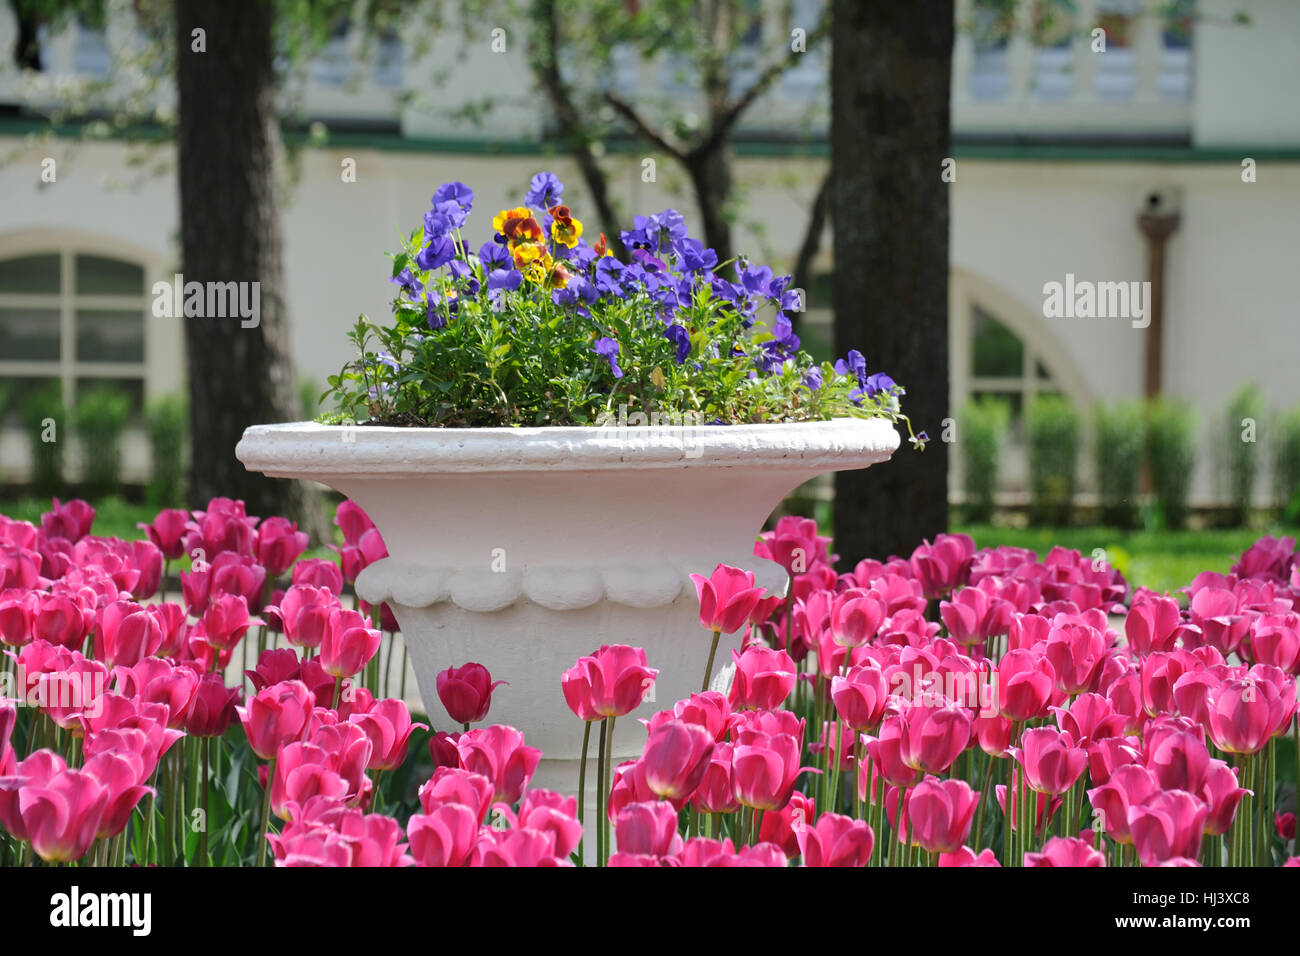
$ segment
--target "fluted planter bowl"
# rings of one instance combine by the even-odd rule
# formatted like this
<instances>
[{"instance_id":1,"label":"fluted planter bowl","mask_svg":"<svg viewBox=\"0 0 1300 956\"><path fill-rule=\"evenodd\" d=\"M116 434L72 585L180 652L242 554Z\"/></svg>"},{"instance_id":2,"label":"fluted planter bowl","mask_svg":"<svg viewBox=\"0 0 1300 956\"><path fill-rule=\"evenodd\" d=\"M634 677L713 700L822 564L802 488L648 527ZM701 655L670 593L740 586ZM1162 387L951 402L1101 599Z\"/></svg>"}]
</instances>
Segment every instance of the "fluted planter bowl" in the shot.
<instances>
[{"instance_id":1,"label":"fluted planter bowl","mask_svg":"<svg viewBox=\"0 0 1300 956\"><path fill-rule=\"evenodd\" d=\"M448 667L476 660L505 682L495 693L488 722L512 724L545 753L533 785L575 793L583 725L566 706L560 687L561 672L605 643L641 646L660 673L652 695L632 716L618 720L612 749L618 761L638 755L646 733L637 720L700 689L710 636L699 624L697 598L688 574L710 574L720 561L752 570L769 593L784 595L788 578L780 566L752 554L757 533L778 503L798 485L824 472L864 468L888 459L900 444L894 427L883 420L838 419L824 422L731 426L430 429L297 423L251 427L235 452L248 469L272 476L320 481L353 499L374 519L390 555L366 568L356 582L357 593L370 603L389 602L402 630L427 712L435 729L457 730L435 693L435 675ZM714 669L721 670L740 637L724 636Z\"/></svg>"}]
</instances>

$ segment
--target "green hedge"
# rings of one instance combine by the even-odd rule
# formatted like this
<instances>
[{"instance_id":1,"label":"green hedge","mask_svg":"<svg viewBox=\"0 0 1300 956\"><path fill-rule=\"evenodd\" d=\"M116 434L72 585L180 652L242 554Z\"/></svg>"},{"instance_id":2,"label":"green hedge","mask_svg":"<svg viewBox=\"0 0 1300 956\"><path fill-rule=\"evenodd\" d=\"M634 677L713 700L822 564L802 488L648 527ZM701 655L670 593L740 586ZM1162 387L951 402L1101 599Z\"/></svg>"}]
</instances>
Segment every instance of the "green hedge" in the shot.
<instances>
[{"instance_id":1,"label":"green hedge","mask_svg":"<svg viewBox=\"0 0 1300 956\"><path fill-rule=\"evenodd\" d=\"M1188 508L1188 495L1195 460L1196 422L1190 404L1157 400L1147 405L1146 460L1151 473L1159 525L1164 528L1177 529L1185 527Z\"/></svg>"},{"instance_id":2,"label":"green hedge","mask_svg":"<svg viewBox=\"0 0 1300 956\"><path fill-rule=\"evenodd\" d=\"M150 446L151 476L146 492L149 503L159 508L183 506L184 502L188 427L188 412L185 400L178 396L162 396L150 401L146 409L146 427Z\"/></svg>"},{"instance_id":3,"label":"green hedge","mask_svg":"<svg viewBox=\"0 0 1300 956\"><path fill-rule=\"evenodd\" d=\"M1004 400L986 397L966 402L962 409L959 420L958 447L961 455L967 520L973 522L989 522L993 516L1001 449L1010 418L1010 405Z\"/></svg>"},{"instance_id":4,"label":"green hedge","mask_svg":"<svg viewBox=\"0 0 1300 956\"><path fill-rule=\"evenodd\" d=\"M1260 432L1265 412L1263 396L1258 386L1250 383L1241 387L1228 401L1222 434L1223 462L1227 475L1227 495L1230 507L1229 520L1233 526L1242 526L1248 523L1258 474L1261 469Z\"/></svg>"},{"instance_id":5,"label":"green hedge","mask_svg":"<svg viewBox=\"0 0 1300 956\"><path fill-rule=\"evenodd\" d=\"M1094 459L1102 523L1131 529L1136 525L1139 512L1137 504L1145 433L1145 416L1143 404L1136 402L1118 402L1110 406L1099 404L1094 409L1095 434Z\"/></svg>"},{"instance_id":6,"label":"green hedge","mask_svg":"<svg viewBox=\"0 0 1300 956\"><path fill-rule=\"evenodd\" d=\"M1029 469L1031 518L1037 522L1064 525L1070 523L1075 486L1080 433L1079 413L1065 400L1058 395L1040 395L1030 404L1026 417Z\"/></svg>"},{"instance_id":7,"label":"green hedge","mask_svg":"<svg viewBox=\"0 0 1300 956\"><path fill-rule=\"evenodd\" d=\"M31 464L31 485L34 494L43 497L59 494L64 484L64 431L68 425L66 409L63 403L60 383L52 381L33 389L19 399L23 431L27 434Z\"/></svg>"},{"instance_id":8,"label":"green hedge","mask_svg":"<svg viewBox=\"0 0 1300 956\"><path fill-rule=\"evenodd\" d=\"M121 483L122 438L131 414L131 398L125 392L106 387L95 387L84 390L78 400L73 421L83 459L83 480L88 494L103 495L116 491Z\"/></svg>"},{"instance_id":9,"label":"green hedge","mask_svg":"<svg viewBox=\"0 0 1300 956\"><path fill-rule=\"evenodd\" d=\"M1291 525L1300 524L1300 405L1277 416L1274 423L1273 456L1273 493L1275 502L1284 520Z\"/></svg>"}]
</instances>

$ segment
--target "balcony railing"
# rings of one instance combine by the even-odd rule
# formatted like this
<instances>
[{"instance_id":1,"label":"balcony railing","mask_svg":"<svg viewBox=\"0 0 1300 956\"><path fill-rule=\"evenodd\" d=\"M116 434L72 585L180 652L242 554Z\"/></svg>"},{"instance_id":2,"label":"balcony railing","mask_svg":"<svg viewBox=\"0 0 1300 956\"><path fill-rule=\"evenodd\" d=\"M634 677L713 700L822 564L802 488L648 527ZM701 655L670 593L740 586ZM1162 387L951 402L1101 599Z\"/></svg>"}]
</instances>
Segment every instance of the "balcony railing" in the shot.
<instances>
[{"instance_id":1,"label":"balcony railing","mask_svg":"<svg viewBox=\"0 0 1300 956\"><path fill-rule=\"evenodd\" d=\"M955 136L970 140L1025 141L1082 138L1181 140L1190 134L1193 92L1190 0L1173 5L1157 0L957 0L952 82L952 122ZM385 125L430 135L456 132L446 119L418 114L420 106L402 105L401 93L419 89L422 74L412 68L400 36L381 37L363 51L356 32L341 28L307 69L298 72L285 100L311 117ZM138 30L129 3L109 3L108 29L94 32L74 22L57 31L41 34L42 72L21 74L11 64L17 28L8 4L0 4L0 101L45 109L69 102L77 85L97 87L85 103L91 109L123 103L142 81L138 71L113 68L116 58L147 43ZM741 119L742 134L797 139L825 136L828 119L828 50L815 46ZM687 65L666 57L647 63L633 49L616 49L606 81L621 94L641 100L653 116L656 104L677 113L705 108ZM766 15L734 56L734 92L740 93L790 42L785 18ZM547 125L540 110L480 125L481 136L540 137ZM792 23L814 25L824 0L794 0ZM483 75L485 83L498 66L494 56L473 56L457 69ZM175 101L170 83L161 83L151 95L152 105L165 110ZM1093 29L1105 30L1105 50L1099 52Z\"/></svg>"}]
</instances>

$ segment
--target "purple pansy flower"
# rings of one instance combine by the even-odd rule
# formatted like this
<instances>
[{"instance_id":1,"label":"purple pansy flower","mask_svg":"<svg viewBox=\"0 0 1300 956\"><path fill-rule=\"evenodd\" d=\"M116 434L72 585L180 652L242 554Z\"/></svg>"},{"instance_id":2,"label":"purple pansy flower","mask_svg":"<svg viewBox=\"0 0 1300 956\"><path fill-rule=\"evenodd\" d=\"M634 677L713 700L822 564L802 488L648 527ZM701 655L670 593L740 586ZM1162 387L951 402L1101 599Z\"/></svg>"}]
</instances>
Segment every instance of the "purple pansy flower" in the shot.
<instances>
[{"instance_id":1,"label":"purple pansy flower","mask_svg":"<svg viewBox=\"0 0 1300 956\"><path fill-rule=\"evenodd\" d=\"M689 331L683 325L671 324L665 328L665 335L676 347L675 359L677 364L682 365L689 355L691 344Z\"/></svg>"},{"instance_id":2,"label":"purple pansy flower","mask_svg":"<svg viewBox=\"0 0 1300 956\"><path fill-rule=\"evenodd\" d=\"M565 186L552 172L539 172L532 177L529 190L525 197L525 205L546 210L559 203Z\"/></svg>"},{"instance_id":3,"label":"purple pansy flower","mask_svg":"<svg viewBox=\"0 0 1300 956\"><path fill-rule=\"evenodd\" d=\"M592 347L593 351L607 358L615 378L620 378L624 375L617 362L619 354L619 343L614 339L607 337L603 337L596 340Z\"/></svg>"},{"instance_id":4,"label":"purple pansy flower","mask_svg":"<svg viewBox=\"0 0 1300 956\"><path fill-rule=\"evenodd\" d=\"M488 276L487 287L491 290L499 290L512 291L519 288L523 278L522 273L512 268L508 269L497 268L491 271Z\"/></svg>"},{"instance_id":5,"label":"purple pansy flower","mask_svg":"<svg viewBox=\"0 0 1300 956\"><path fill-rule=\"evenodd\" d=\"M428 271L440 268L448 263L455 256L456 248L454 241L450 236L443 235L433 238L427 246L416 256L416 264L422 271Z\"/></svg>"},{"instance_id":6,"label":"purple pansy flower","mask_svg":"<svg viewBox=\"0 0 1300 956\"><path fill-rule=\"evenodd\" d=\"M435 206L441 202L454 201L467 213L471 211L474 197L473 190L462 182L454 181L441 185L432 197L431 203Z\"/></svg>"}]
</instances>

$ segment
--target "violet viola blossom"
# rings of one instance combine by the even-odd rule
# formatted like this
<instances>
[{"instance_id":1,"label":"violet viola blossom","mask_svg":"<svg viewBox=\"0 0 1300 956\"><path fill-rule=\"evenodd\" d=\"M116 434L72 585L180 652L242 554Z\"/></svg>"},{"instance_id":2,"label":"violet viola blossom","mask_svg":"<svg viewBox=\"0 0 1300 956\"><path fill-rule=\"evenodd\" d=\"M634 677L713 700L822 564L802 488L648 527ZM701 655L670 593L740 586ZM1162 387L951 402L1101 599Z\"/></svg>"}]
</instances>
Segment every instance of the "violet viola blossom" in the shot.
<instances>
[{"instance_id":1,"label":"violet viola blossom","mask_svg":"<svg viewBox=\"0 0 1300 956\"><path fill-rule=\"evenodd\" d=\"M619 353L619 343L614 339L607 337L602 337L593 344L592 351L607 358L615 378L622 378L623 372L617 363Z\"/></svg>"}]
</instances>

